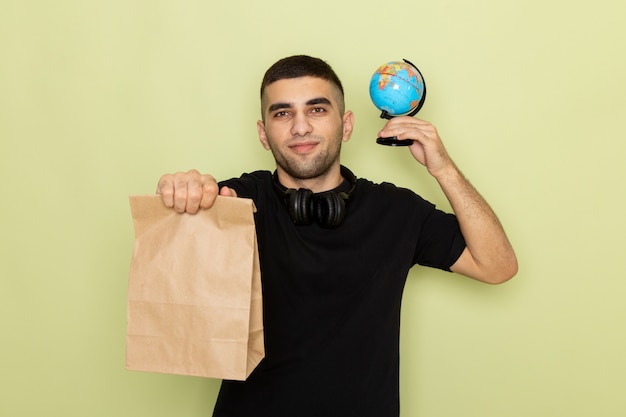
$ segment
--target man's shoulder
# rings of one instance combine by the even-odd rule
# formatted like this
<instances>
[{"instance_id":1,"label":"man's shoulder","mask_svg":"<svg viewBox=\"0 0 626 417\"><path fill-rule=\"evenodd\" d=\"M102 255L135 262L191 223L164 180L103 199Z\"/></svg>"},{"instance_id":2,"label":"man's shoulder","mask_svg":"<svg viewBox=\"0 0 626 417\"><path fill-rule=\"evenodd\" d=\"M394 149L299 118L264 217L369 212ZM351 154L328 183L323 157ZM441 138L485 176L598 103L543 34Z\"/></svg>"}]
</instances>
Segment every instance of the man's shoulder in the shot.
<instances>
[{"instance_id":1,"label":"man's shoulder","mask_svg":"<svg viewBox=\"0 0 626 417\"><path fill-rule=\"evenodd\" d=\"M219 187L226 186L235 189L235 190L239 196L250 198L257 200L260 195L264 193L263 189L271 189L272 179L272 173L267 170L259 170L241 174L239 177L224 180L219 182Z\"/></svg>"},{"instance_id":2,"label":"man's shoulder","mask_svg":"<svg viewBox=\"0 0 626 417\"><path fill-rule=\"evenodd\" d=\"M272 174L269 170L257 170L255 171L243 173L238 177L235 177L228 179L220 181L220 183L245 182L264 182L270 180L271 182Z\"/></svg>"},{"instance_id":3,"label":"man's shoulder","mask_svg":"<svg viewBox=\"0 0 626 417\"><path fill-rule=\"evenodd\" d=\"M370 193L391 194L393 195L404 196L416 195L416 193L410 189L398 186L393 183L385 181L380 182L376 182L365 178L358 178L357 183L357 188L359 188L363 191Z\"/></svg>"}]
</instances>

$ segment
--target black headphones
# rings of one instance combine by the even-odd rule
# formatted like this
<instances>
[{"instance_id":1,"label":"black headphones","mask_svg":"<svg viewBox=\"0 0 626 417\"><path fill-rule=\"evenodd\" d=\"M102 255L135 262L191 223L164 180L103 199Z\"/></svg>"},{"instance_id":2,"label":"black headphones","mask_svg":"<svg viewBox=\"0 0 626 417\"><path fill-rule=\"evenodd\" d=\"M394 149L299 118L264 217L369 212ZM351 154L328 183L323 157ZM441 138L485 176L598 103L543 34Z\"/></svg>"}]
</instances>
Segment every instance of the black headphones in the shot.
<instances>
[{"instance_id":1,"label":"black headphones","mask_svg":"<svg viewBox=\"0 0 626 417\"><path fill-rule=\"evenodd\" d=\"M334 228L339 226L345 218L347 210L347 204L351 194L356 187L357 181L353 173L345 167L341 166L341 175L350 183L350 189L346 192L339 192L332 190L318 193L314 193L310 190L305 188L297 189L286 188L278 181L277 172L273 173L273 183L278 194L282 199L287 209L290 218L295 225L309 225L315 222L321 227L326 228Z\"/></svg>"}]
</instances>

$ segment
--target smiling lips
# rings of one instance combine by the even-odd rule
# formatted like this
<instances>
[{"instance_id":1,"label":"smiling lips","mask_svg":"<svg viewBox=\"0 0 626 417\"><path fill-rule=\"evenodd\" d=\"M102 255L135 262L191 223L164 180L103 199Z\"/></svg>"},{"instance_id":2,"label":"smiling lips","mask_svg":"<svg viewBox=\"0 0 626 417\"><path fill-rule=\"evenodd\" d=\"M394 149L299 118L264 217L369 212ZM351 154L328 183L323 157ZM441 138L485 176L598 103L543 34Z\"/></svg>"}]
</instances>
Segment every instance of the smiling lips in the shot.
<instances>
[{"instance_id":1,"label":"smiling lips","mask_svg":"<svg viewBox=\"0 0 626 417\"><path fill-rule=\"evenodd\" d=\"M318 144L320 142L314 141L303 141L301 142L296 142L292 144L288 145L288 148L296 152L296 153L303 154L307 153L314 149Z\"/></svg>"}]
</instances>

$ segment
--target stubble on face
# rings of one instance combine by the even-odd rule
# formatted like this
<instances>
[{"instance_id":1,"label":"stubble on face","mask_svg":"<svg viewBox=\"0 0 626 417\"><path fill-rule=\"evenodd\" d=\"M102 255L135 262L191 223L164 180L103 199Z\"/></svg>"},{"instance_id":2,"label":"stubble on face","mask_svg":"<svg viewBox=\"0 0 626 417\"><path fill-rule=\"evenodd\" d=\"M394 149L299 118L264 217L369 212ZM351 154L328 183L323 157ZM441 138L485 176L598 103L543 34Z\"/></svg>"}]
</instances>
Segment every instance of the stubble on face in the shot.
<instances>
[{"instance_id":1,"label":"stubble on face","mask_svg":"<svg viewBox=\"0 0 626 417\"><path fill-rule=\"evenodd\" d=\"M291 177L298 180L307 180L325 176L329 171L339 160L342 140L341 128L334 138L325 138L314 135L305 136L304 138L293 138L285 144L306 140L314 140L325 146L322 151L312 157L290 157L285 153L268 137L270 149L278 166Z\"/></svg>"}]
</instances>

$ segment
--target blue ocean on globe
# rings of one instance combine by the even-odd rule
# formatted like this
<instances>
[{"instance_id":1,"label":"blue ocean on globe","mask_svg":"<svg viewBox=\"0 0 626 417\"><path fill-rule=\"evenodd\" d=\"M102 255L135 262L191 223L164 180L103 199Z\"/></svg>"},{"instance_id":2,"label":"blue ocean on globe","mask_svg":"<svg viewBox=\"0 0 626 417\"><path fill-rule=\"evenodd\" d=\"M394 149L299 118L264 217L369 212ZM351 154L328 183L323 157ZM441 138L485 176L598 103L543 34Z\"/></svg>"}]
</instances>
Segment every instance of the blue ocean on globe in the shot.
<instances>
[{"instance_id":1,"label":"blue ocean on globe","mask_svg":"<svg viewBox=\"0 0 626 417\"><path fill-rule=\"evenodd\" d=\"M412 65L406 62L394 61L383 65L376 70L371 79L370 86L370 96L375 106L380 110L387 113L390 117L406 115L418 108L423 97L425 88L423 79L418 70Z\"/></svg>"}]
</instances>

